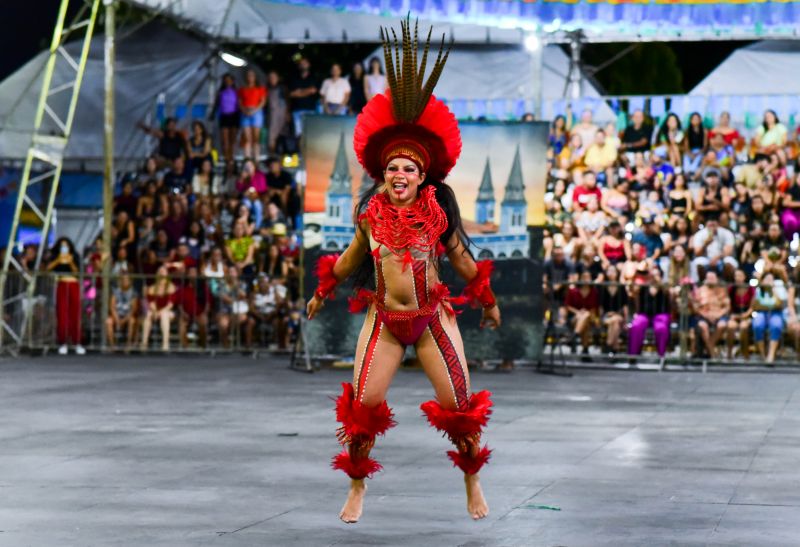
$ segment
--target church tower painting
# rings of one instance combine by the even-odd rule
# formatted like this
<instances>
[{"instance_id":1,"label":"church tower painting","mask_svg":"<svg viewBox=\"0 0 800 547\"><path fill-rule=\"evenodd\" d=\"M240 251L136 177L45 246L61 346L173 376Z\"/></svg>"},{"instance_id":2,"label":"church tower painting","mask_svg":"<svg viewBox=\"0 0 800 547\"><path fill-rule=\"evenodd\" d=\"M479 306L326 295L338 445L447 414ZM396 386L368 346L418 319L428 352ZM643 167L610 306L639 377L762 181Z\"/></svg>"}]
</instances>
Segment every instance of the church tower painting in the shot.
<instances>
[{"instance_id":1,"label":"church tower painting","mask_svg":"<svg viewBox=\"0 0 800 547\"><path fill-rule=\"evenodd\" d=\"M323 244L324 249L337 250L345 249L351 240L354 233L352 211L353 205L352 184L345 144L345 134L341 133L334 164L334 168L330 178L330 183L326 196L326 212L327 216L326 223L322 226Z\"/></svg>"},{"instance_id":2,"label":"church tower painting","mask_svg":"<svg viewBox=\"0 0 800 547\"><path fill-rule=\"evenodd\" d=\"M494 213L495 203L494 190L491 176L490 161L487 157L481 182L478 192L478 196L476 200L476 214L475 219L478 224L482 224L494 222Z\"/></svg>"}]
</instances>

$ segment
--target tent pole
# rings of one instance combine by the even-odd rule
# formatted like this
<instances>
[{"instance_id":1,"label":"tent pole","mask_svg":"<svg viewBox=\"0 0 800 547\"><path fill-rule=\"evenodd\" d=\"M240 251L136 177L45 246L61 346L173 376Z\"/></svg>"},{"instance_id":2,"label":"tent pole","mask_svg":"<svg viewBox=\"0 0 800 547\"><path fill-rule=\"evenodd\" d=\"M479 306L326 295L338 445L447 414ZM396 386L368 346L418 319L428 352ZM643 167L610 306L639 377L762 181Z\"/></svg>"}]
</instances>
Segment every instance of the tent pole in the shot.
<instances>
[{"instance_id":1,"label":"tent pole","mask_svg":"<svg viewBox=\"0 0 800 547\"><path fill-rule=\"evenodd\" d=\"M102 264L101 342L101 347L105 349L115 341L106 339L105 321L109 316L110 292L110 280L112 256L111 231L114 189L115 185L114 160L114 116L115 112L114 91L115 61L115 17L116 5L115 0L104 0L105 14L104 63L104 167L103 190L103 247L106 257L101 256Z\"/></svg>"},{"instance_id":2,"label":"tent pole","mask_svg":"<svg viewBox=\"0 0 800 547\"><path fill-rule=\"evenodd\" d=\"M528 34L526 41L526 48L529 52L531 65L531 84L532 94L531 94L533 113L536 120L542 119L543 111L543 88L542 73L544 50L546 46L544 35L538 32L532 32Z\"/></svg>"}]
</instances>

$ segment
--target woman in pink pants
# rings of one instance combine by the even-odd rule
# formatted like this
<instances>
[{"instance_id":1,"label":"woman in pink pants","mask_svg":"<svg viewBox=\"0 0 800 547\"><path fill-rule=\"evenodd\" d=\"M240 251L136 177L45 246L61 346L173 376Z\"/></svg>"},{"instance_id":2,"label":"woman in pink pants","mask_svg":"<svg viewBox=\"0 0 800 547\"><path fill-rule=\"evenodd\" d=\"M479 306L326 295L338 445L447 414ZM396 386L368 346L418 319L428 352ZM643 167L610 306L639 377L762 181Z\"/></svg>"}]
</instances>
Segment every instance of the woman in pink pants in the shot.
<instances>
[{"instance_id":1,"label":"woman in pink pants","mask_svg":"<svg viewBox=\"0 0 800 547\"><path fill-rule=\"evenodd\" d=\"M657 350L660 357L665 355L670 336L669 328L670 324L669 301L669 295L662 285L662 276L659 267L652 267L644 279L638 282L633 291L633 300L636 304L636 311L629 330L629 346L628 350L630 355L637 355L641 353L648 326L652 326L654 332Z\"/></svg>"}]
</instances>

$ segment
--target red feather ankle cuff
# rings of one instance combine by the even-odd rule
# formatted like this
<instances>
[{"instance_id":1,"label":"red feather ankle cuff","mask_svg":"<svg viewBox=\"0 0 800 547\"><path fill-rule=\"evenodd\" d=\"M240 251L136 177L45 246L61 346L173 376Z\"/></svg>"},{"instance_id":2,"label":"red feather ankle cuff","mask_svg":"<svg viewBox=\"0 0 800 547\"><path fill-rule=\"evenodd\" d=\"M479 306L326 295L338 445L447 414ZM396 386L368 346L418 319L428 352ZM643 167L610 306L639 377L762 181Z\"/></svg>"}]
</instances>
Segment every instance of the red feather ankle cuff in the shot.
<instances>
[{"instance_id":1,"label":"red feather ankle cuff","mask_svg":"<svg viewBox=\"0 0 800 547\"><path fill-rule=\"evenodd\" d=\"M343 392L335 401L336 418L342 425L339 432L340 442L347 442L355 438L373 439L377 436L385 434L387 430L395 425L394 416L386 401L382 401L379 405L372 407L364 405L355 398L353 384L342 382Z\"/></svg>"},{"instance_id":2,"label":"red feather ankle cuff","mask_svg":"<svg viewBox=\"0 0 800 547\"><path fill-rule=\"evenodd\" d=\"M447 451L449 458L453 461L453 465L461 469L466 474L476 474L488 461L491 455L492 450L485 445L474 456L458 451Z\"/></svg>"},{"instance_id":3,"label":"red feather ankle cuff","mask_svg":"<svg viewBox=\"0 0 800 547\"><path fill-rule=\"evenodd\" d=\"M332 254L320 257L317 263L315 273L319 280L318 286L315 291L315 295L322 299L328 298L333 299L335 295L334 291L338 282L334 274L334 267L340 255L338 254Z\"/></svg>"},{"instance_id":4,"label":"red feather ankle cuff","mask_svg":"<svg viewBox=\"0 0 800 547\"><path fill-rule=\"evenodd\" d=\"M371 478L374 473L382 470L382 465L374 459L368 457L360 458L353 458L346 449L333 457L331 464L332 468L344 471L350 478L358 480L366 478Z\"/></svg>"},{"instance_id":5,"label":"red feather ankle cuff","mask_svg":"<svg viewBox=\"0 0 800 547\"><path fill-rule=\"evenodd\" d=\"M473 436L482 432L482 428L487 424L493 404L490 398L491 392L486 390L472 394L466 409L462 411L445 409L440 403L434 400L423 403L420 408L426 416L431 426L447 434L453 441Z\"/></svg>"}]
</instances>

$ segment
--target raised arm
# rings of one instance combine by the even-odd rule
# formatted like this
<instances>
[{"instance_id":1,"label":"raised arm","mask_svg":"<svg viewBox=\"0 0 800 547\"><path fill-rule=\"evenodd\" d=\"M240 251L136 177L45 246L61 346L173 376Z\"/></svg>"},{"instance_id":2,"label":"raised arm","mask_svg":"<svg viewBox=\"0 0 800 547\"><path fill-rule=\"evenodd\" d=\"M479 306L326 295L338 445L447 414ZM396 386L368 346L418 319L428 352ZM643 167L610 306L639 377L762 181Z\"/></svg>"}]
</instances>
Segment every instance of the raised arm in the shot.
<instances>
[{"instance_id":1,"label":"raised arm","mask_svg":"<svg viewBox=\"0 0 800 547\"><path fill-rule=\"evenodd\" d=\"M335 287L349 277L358 267L365 258L369 248L369 241L367 235L367 221L362 221L357 228L355 235L347 249L339 255L329 255L321 257L317 265L316 274L319 279L319 283L307 305L307 316L309 320L313 319L323 306L326 298L334 299Z\"/></svg>"}]
</instances>

